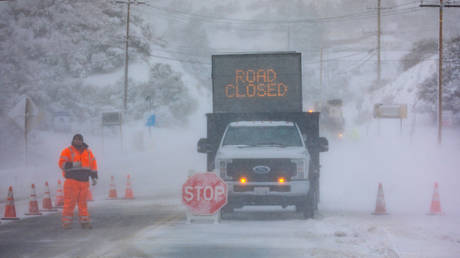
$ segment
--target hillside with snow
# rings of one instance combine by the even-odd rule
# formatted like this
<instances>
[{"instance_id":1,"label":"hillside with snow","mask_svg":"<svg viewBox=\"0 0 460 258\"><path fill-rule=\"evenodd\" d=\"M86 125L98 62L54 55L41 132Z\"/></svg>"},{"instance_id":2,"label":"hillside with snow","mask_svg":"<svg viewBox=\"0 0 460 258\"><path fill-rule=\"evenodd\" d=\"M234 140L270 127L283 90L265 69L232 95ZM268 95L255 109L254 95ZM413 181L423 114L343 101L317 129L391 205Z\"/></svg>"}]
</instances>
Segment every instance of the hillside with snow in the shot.
<instances>
[{"instance_id":1,"label":"hillside with snow","mask_svg":"<svg viewBox=\"0 0 460 258\"><path fill-rule=\"evenodd\" d=\"M156 114L159 126L165 128L189 126L196 127L197 118L211 110L211 54L263 51L297 51L302 53L303 93L305 109L317 101L340 98L344 100L348 126L369 121L373 103L407 103L411 109L432 112L435 108L436 71L437 13L429 8L420 8L417 1L392 0L382 4L381 54L382 85L376 85L377 50L376 45L376 14L375 3L368 1L292 1L287 4L275 1L205 1L198 3L182 0L178 1L152 1L132 6L130 22L129 61L126 122L142 124L148 115ZM0 122L0 159L5 166L21 164L24 134L8 114L24 96L30 97L39 108L41 112L30 138L42 131L49 132L57 129L54 120L57 113L65 111L71 115L72 131L81 131L101 135L100 121L102 112L122 110L124 95L126 5L103 1L84 1L16 0L0 3L0 73L1 77ZM445 94L447 108L457 114L460 108L458 81L458 18L451 9L445 13L446 89Z\"/></svg>"}]
</instances>

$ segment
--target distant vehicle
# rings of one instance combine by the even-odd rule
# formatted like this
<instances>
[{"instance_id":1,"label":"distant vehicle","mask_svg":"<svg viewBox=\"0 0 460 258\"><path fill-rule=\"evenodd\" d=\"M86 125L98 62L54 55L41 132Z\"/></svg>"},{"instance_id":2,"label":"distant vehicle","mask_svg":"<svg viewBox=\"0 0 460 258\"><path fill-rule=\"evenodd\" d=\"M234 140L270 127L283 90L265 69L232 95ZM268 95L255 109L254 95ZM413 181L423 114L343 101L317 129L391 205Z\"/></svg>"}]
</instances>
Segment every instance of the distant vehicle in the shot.
<instances>
[{"instance_id":1,"label":"distant vehicle","mask_svg":"<svg viewBox=\"0 0 460 258\"><path fill-rule=\"evenodd\" d=\"M319 136L319 112L302 112L302 105L300 53L292 52L277 53L214 55L212 59L213 96L213 113L207 115L207 138L200 139L198 143L198 151L207 154L207 169L218 174L228 184L228 203L221 209L221 214L233 212L234 208L238 208L248 205L279 205L283 207L294 204L297 211L302 212L305 218L313 218L319 199L320 152L327 151L328 147L327 139Z\"/></svg>"},{"instance_id":2,"label":"distant vehicle","mask_svg":"<svg viewBox=\"0 0 460 258\"><path fill-rule=\"evenodd\" d=\"M53 129L57 132L71 132L72 130L72 124L71 126L72 121L70 113L65 111L61 111L59 112L55 112L53 116Z\"/></svg>"},{"instance_id":3,"label":"distant vehicle","mask_svg":"<svg viewBox=\"0 0 460 258\"><path fill-rule=\"evenodd\" d=\"M343 107L343 101L340 99L332 99L322 103L315 103L315 111L319 111L321 113L320 120L320 128L327 134L333 138L342 139L345 129L345 120L343 114L342 105Z\"/></svg>"}]
</instances>

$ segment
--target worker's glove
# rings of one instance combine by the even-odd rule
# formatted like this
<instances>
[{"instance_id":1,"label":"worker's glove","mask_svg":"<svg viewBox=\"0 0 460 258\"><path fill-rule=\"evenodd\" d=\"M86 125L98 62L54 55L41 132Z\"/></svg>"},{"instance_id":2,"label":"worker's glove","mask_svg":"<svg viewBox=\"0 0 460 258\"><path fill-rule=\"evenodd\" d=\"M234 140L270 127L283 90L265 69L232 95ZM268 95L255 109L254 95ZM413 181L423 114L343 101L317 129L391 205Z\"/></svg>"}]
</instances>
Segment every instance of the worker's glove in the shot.
<instances>
[{"instance_id":1,"label":"worker's glove","mask_svg":"<svg viewBox=\"0 0 460 258\"><path fill-rule=\"evenodd\" d=\"M95 186L97 183L97 179L95 178L91 178L92 180L92 186Z\"/></svg>"},{"instance_id":2,"label":"worker's glove","mask_svg":"<svg viewBox=\"0 0 460 258\"><path fill-rule=\"evenodd\" d=\"M64 169L69 169L73 167L73 163L71 162L65 162L64 167Z\"/></svg>"}]
</instances>

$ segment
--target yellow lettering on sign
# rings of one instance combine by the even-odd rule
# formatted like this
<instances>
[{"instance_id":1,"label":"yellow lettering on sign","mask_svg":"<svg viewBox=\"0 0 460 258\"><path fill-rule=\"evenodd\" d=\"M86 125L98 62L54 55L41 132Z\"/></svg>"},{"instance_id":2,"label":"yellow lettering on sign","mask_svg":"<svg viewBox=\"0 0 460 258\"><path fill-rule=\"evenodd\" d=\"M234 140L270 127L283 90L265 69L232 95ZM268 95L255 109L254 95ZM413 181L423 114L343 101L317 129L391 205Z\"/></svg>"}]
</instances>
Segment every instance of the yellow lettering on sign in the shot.
<instances>
[{"instance_id":1,"label":"yellow lettering on sign","mask_svg":"<svg viewBox=\"0 0 460 258\"><path fill-rule=\"evenodd\" d=\"M256 75L255 71L250 69L251 70L247 70L246 75L246 81L248 82L252 82L253 84L256 80Z\"/></svg>"},{"instance_id":2,"label":"yellow lettering on sign","mask_svg":"<svg viewBox=\"0 0 460 258\"><path fill-rule=\"evenodd\" d=\"M236 95L232 92L234 92L234 86L231 84L227 84L225 87L225 94L227 98L232 98Z\"/></svg>"},{"instance_id":3,"label":"yellow lettering on sign","mask_svg":"<svg viewBox=\"0 0 460 258\"><path fill-rule=\"evenodd\" d=\"M288 90L288 86L283 83L279 83L278 86L278 96L286 96Z\"/></svg>"},{"instance_id":4,"label":"yellow lettering on sign","mask_svg":"<svg viewBox=\"0 0 460 258\"><path fill-rule=\"evenodd\" d=\"M267 86L267 96L268 96L272 97L277 96L277 92L276 85L275 83L268 83Z\"/></svg>"},{"instance_id":5,"label":"yellow lettering on sign","mask_svg":"<svg viewBox=\"0 0 460 258\"><path fill-rule=\"evenodd\" d=\"M242 95L240 92L241 87L237 85L236 85L235 89L237 90L235 90L236 94L236 98L241 98L246 97L243 90Z\"/></svg>"},{"instance_id":6,"label":"yellow lettering on sign","mask_svg":"<svg viewBox=\"0 0 460 258\"><path fill-rule=\"evenodd\" d=\"M242 70L236 70L235 73L235 84L238 85L240 81L243 83L245 82L244 75L244 71Z\"/></svg>"},{"instance_id":7,"label":"yellow lettering on sign","mask_svg":"<svg viewBox=\"0 0 460 258\"><path fill-rule=\"evenodd\" d=\"M262 97L266 96L266 91L265 86L264 84L261 84L257 85L257 96Z\"/></svg>"},{"instance_id":8,"label":"yellow lettering on sign","mask_svg":"<svg viewBox=\"0 0 460 258\"><path fill-rule=\"evenodd\" d=\"M274 82L276 80L277 76L276 72L272 69L268 69L267 72L267 76L268 82Z\"/></svg>"},{"instance_id":9,"label":"yellow lettering on sign","mask_svg":"<svg viewBox=\"0 0 460 258\"><path fill-rule=\"evenodd\" d=\"M256 93L256 86L253 84L251 83L247 85L246 89L246 93L247 97L251 97L249 98L255 97Z\"/></svg>"},{"instance_id":10,"label":"yellow lettering on sign","mask_svg":"<svg viewBox=\"0 0 460 258\"><path fill-rule=\"evenodd\" d=\"M252 69L242 70L244 69L236 69L235 72L234 83L225 85L224 89L226 98L242 98L249 97L247 98L262 97L283 97L287 95L288 90L288 86L282 82L277 81L277 74L275 70L270 68L271 69L258 69L257 71Z\"/></svg>"},{"instance_id":11,"label":"yellow lettering on sign","mask_svg":"<svg viewBox=\"0 0 460 258\"><path fill-rule=\"evenodd\" d=\"M260 81L266 82L266 71L263 69L259 69L257 72L257 79L256 77L257 82L262 82Z\"/></svg>"}]
</instances>

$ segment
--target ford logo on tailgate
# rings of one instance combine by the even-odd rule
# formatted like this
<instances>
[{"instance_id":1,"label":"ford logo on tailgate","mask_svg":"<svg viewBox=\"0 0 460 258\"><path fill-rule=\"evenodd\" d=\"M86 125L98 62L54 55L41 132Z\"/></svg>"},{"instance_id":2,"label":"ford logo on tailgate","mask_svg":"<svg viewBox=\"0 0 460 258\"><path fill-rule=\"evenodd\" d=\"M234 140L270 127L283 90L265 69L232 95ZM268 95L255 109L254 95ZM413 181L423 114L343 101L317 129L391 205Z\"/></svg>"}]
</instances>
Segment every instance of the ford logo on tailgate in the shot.
<instances>
[{"instance_id":1,"label":"ford logo on tailgate","mask_svg":"<svg viewBox=\"0 0 460 258\"><path fill-rule=\"evenodd\" d=\"M266 174L270 172L271 171L270 167L261 165L257 166L254 166L252 170L257 174Z\"/></svg>"}]
</instances>

